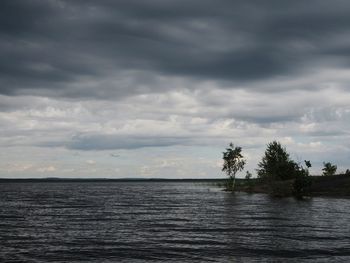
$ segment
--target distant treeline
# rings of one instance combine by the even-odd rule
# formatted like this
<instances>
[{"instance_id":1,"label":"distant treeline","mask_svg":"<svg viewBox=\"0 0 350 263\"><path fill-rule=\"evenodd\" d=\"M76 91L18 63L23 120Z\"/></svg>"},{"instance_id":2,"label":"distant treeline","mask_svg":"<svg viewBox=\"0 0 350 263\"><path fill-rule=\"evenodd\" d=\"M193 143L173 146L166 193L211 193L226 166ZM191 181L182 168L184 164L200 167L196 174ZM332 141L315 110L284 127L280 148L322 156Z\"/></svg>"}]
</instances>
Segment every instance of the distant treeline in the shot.
<instances>
[{"instance_id":1,"label":"distant treeline","mask_svg":"<svg viewBox=\"0 0 350 263\"><path fill-rule=\"evenodd\" d=\"M54 183L59 182L61 183L68 182L117 182L115 183L122 182L200 182L207 183L205 182L212 183L222 183L226 181L226 179L198 179L194 178L186 179L177 179L155 178L119 178L121 179L115 178L78 178L0 178L0 183L15 182L50 182Z\"/></svg>"}]
</instances>

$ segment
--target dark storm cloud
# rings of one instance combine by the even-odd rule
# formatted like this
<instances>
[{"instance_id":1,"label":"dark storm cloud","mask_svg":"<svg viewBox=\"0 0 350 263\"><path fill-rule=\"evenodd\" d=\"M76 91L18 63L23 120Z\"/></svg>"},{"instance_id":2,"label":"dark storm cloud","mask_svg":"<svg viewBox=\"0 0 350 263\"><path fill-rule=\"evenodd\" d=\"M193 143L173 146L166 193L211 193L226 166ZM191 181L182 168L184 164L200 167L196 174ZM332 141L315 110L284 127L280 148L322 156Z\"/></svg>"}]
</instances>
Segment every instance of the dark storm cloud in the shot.
<instances>
[{"instance_id":1,"label":"dark storm cloud","mask_svg":"<svg viewBox=\"0 0 350 263\"><path fill-rule=\"evenodd\" d=\"M281 76L292 76L308 70L316 60L320 68L330 56L339 59L339 66L348 66L347 60L349 53L348 42L339 42L338 37L350 34L350 2L341 0L295 1L211 1L207 0L173 1L162 0L140 1L46 1L32 0L24 1L4 0L0 4L0 93L8 95L20 94L49 96L114 98L142 92L158 91L166 88L164 84L160 85L157 81L157 76L180 76L195 81L208 79L229 83L244 83Z\"/></svg>"}]
</instances>

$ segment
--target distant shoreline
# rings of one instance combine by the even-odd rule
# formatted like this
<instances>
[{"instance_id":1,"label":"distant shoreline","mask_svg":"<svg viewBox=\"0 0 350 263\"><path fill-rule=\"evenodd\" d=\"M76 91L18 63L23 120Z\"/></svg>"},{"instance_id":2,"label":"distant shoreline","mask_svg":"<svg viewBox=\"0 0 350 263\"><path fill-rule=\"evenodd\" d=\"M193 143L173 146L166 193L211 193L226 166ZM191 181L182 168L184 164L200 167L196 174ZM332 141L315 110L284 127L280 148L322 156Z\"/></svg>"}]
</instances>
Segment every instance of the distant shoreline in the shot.
<instances>
[{"instance_id":1,"label":"distant shoreline","mask_svg":"<svg viewBox=\"0 0 350 263\"><path fill-rule=\"evenodd\" d=\"M218 179L213 178L207 179L198 179L194 178L184 179L177 179L155 178L0 178L0 183L23 182L53 182L51 183L58 182L203 182L218 183L225 182L226 178Z\"/></svg>"},{"instance_id":2,"label":"distant shoreline","mask_svg":"<svg viewBox=\"0 0 350 263\"><path fill-rule=\"evenodd\" d=\"M156 178L61 178L57 177L52 178L0 178L0 184L13 183L70 183L74 182L79 183L153 183L207 183L213 186L216 186L224 189L226 178L209 178L205 179L201 178L192 178L186 179L182 178L178 179ZM307 196L314 197L350 197L350 176L346 175L336 175L332 176L311 176L312 180L312 184L310 194ZM236 191L239 192L269 194L269 188L264 184L257 182L256 179L251 179L255 182L253 187L249 188L246 186L247 180L242 178L236 178ZM291 196L291 193L286 193L285 197Z\"/></svg>"},{"instance_id":3,"label":"distant shoreline","mask_svg":"<svg viewBox=\"0 0 350 263\"><path fill-rule=\"evenodd\" d=\"M310 192L305 196L316 197L350 197L350 176L343 174L337 174L339 175L325 176L311 176L312 183L311 185ZM235 187L236 191L251 193L259 193L270 194L271 190L268 184L256 181L256 179L252 179L254 183L252 187L248 187L246 183L247 181L243 179ZM280 186L279 187L283 190L279 193L279 197L287 197L292 196L292 186L293 180L287 180L285 181L279 181Z\"/></svg>"}]
</instances>

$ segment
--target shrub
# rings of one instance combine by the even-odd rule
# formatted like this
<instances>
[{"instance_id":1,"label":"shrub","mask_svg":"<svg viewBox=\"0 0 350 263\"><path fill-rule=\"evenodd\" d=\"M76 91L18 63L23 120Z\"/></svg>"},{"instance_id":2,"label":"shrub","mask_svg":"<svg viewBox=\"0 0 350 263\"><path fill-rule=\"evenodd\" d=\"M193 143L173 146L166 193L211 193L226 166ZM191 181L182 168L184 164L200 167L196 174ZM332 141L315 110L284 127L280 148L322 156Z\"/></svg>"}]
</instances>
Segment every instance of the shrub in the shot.
<instances>
[{"instance_id":1,"label":"shrub","mask_svg":"<svg viewBox=\"0 0 350 263\"><path fill-rule=\"evenodd\" d=\"M309 175L309 170L307 169L311 167L311 162L305 160L305 164L307 168L300 166L296 174L296 177L293 184L293 193L296 197L301 198L304 196L309 194L310 192L312 181Z\"/></svg>"},{"instance_id":2,"label":"shrub","mask_svg":"<svg viewBox=\"0 0 350 263\"><path fill-rule=\"evenodd\" d=\"M270 182L269 187L270 191L269 192L270 195L274 197L285 197L292 196L293 192L293 180L286 180L282 181L281 180L277 181L274 181Z\"/></svg>"}]
</instances>

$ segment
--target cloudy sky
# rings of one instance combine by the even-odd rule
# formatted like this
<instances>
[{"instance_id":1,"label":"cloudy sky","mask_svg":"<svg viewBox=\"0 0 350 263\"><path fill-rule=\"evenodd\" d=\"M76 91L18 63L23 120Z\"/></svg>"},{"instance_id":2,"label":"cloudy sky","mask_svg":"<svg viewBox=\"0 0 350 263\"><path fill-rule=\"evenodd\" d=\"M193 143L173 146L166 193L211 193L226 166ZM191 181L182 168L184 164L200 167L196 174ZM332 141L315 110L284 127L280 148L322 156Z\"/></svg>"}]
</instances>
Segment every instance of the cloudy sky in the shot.
<instances>
[{"instance_id":1,"label":"cloudy sky","mask_svg":"<svg viewBox=\"0 0 350 263\"><path fill-rule=\"evenodd\" d=\"M350 2L346 0L264 0L146 0L94 0L2 0L0 6L0 176L9 178L28 177L140 177L193 178L224 177L220 170L222 153L230 141L242 147L247 160L247 169L254 173L268 142L279 139L296 161L311 160L314 174L320 173L323 161L334 161L340 171L350 167Z\"/></svg>"}]
</instances>

